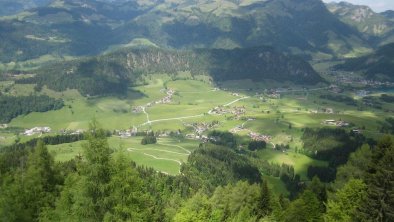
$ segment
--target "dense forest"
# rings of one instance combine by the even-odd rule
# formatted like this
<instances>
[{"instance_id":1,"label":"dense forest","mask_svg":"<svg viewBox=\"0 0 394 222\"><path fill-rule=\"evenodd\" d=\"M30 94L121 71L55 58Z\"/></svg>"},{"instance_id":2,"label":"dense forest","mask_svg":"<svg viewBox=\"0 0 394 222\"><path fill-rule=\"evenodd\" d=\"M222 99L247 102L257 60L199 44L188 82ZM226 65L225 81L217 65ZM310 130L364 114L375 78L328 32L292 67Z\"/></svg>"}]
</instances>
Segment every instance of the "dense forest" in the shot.
<instances>
[{"instance_id":1,"label":"dense forest","mask_svg":"<svg viewBox=\"0 0 394 222\"><path fill-rule=\"evenodd\" d=\"M2 221L293 221L394 221L394 186L394 168L392 164L394 157L394 140L389 136L385 136L374 146L364 145L351 153L347 161L338 168L335 181L324 184L316 177L298 189L298 194L289 198L282 195L277 196L262 177L252 158L227 147L209 143L203 144L190 155L188 162L182 165L181 172L177 177L159 173L151 169L138 166L126 157L123 151L116 151L108 145L106 132L92 123L91 128L84 136L83 155L64 163L55 163L42 139L32 144L17 148L1 149L0 156L2 160L12 154L11 160L1 165L0 174L1 191L0 202L0 217ZM294 172L289 174L292 180L295 176ZM342 134L340 131L332 134ZM67 138L73 140L79 138Z\"/></svg>"},{"instance_id":2,"label":"dense forest","mask_svg":"<svg viewBox=\"0 0 394 222\"><path fill-rule=\"evenodd\" d=\"M7 123L16 117L20 115L24 115L28 114L32 112L45 112L51 110L56 110L60 109L64 106L64 102L60 99L56 99L43 95L38 96L34 95L26 96L16 96L18 97L12 96L0 95L0 123Z\"/></svg>"}]
</instances>

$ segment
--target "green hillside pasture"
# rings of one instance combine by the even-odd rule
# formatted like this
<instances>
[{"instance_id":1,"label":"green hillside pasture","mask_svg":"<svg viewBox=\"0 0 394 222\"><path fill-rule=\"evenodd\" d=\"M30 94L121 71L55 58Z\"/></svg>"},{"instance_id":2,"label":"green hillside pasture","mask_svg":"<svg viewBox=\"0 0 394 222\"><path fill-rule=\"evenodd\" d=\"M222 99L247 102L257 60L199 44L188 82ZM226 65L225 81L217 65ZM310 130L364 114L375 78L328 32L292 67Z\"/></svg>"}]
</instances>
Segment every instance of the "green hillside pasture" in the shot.
<instances>
[{"instance_id":1,"label":"green hillside pasture","mask_svg":"<svg viewBox=\"0 0 394 222\"><path fill-rule=\"evenodd\" d=\"M0 147L10 145L15 142L16 136L14 134L8 133L0 132Z\"/></svg>"},{"instance_id":2,"label":"green hillside pasture","mask_svg":"<svg viewBox=\"0 0 394 222\"><path fill-rule=\"evenodd\" d=\"M181 93L186 92L201 92L213 90L214 86L211 85L206 83L206 82L194 80L178 80L174 81L170 81L166 83L167 87L175 90Z\"/></svg>"},{"instance_id":3,"label":"green hillside pasture","mask_svg":"<svg viewBox=\"0 0 394 222\"><path fill-rule=\"evenodd\" d=\"M294 166L295 172L295 173L300 175L302 180L307 180L307 172L308 166L327 166L328 162L315 160L306 156L302 154L290 152L283 152L271 149L265 149L258 152L260 158L266 160L271 163L276 163L281 164L283 163Z\"/></svg>"},{"instance_id":4,"label":"green hillside pasture","mask_svg":"<svg viewBox=\"0 0 394 222\"><path fill-rule=\"evenodd\" d=\"M58 145L47 145L48 149L48 150L54 157L55 161L63 162L68 161L75 158L76 156L84 154L83 153L82 144L86 142L84 141L76 141L78 142L60 144Z\"/></svg>"},{"instance_id":5,"label":"green hillside pasture","mask_svg":"<svg viewBox=\"0 0 394 222\"><path fill-rule=\"evenodd\" d=\"M157 144L141 145L141 141L142 137L135 137L127 139L123 139L118 137L111 137L109 140L111 147L120 147L126 150L131 159L140 165L144 165L155 169L159 171L173 175L178 174L180 169L180 163L188 162L187 161L188 156L194 149L198 148L199 141L190 140L186 140L178 141L176 139L168 138L159 138Z\"/></svg>"},{"instance_id":6,"label":"green hillside pasture","mask_svg":"<svg viewBox=\"0 0 394 222\"><path fill-rule=\"evenodd\" d=\"M10 89L8 93L8 95L15 96L27 96L33 93L34 92L34 88L35 84L14 84Z\"/></svg>"},{"instance_id":7,"label":"green hillside pasture","mask_svg":"<svg viewBox=\"0 0 394 222\"><path fill-rule=\"evenodd\" d=\"M126 152L127 156L138 164L153 168L159 171L173 175L178 174L180 169L180 163L187 162L188 154L198 147L198 141L186 140L179 141L171 138L159 138L157 144L141 145L141 141L142 137L134 137L125 139L117 137L109 137L109 146L117 152L121 149ZM48 145L48 150L55 156L55 160L58 161L64 162L72 159L79 155L83 154L82 144L87 141L79 141L72 143L68 143L57 145Z\"/></svg>"},{"instance_id":8,"label":"green hillside pasture","mask_svg":"<svg viewBox=\"0 0 394 222\"><path fill-rule=\"evenodd\" d=\"M130 110L126 110L130 107L122 100L115 98L105 98L101 99L97 99L94 101L88 101L85 99L77 99L73 101L65 101L65 107L59 110L42 113L35 112L24 116L19 116L11 121L10 126L25 128L31 128L37 126L50 126L53 130L68 129L87 129L90 121L95 117L100 122L105 129L113 130L114 129L125 129L137 124L140 124L146 121L144 113L131 115ZM128 112L125 113L110 107L120 107Z\"/></svg>"}]
</instances>

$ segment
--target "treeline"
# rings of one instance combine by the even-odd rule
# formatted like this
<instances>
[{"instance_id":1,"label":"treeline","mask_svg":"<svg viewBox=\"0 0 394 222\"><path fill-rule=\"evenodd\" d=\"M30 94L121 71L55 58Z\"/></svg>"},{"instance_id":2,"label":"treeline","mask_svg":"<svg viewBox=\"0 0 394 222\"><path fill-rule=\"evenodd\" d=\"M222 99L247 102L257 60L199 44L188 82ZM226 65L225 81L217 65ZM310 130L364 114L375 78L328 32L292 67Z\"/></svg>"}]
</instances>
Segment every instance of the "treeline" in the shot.
<instances>
[{"instance_id":1,"label":"treeline","mask_svg":"<svg viewBox=\"0 0 394 222\"><path fill-rule=\"evenodd\" d=\"M16 80L15 82L19 84L36 84L40 86L46 85L49 88L58 91L63 91L69 89L77 89L83 96L89 96L115 94L123 95L127 92L127 88L133 76L127 76L128 71L117 62L115 61L102 61L95 58L89 59L82 59L78 61L72 61L65 63L58 63L49 65L39 69L37 75L33 77Z\"/></svg>"},{"instance_id":2,"label":"treeline","mask_svg":"<svg viewBox=\"0 0 394 222\"><path fill-rule=\"evenodd\" d=\"M3 147L0 150L0 171L2 174L16 168L23 162L30 151L35 148L40 140L45 144L52 145L75 142L86 139L84 134L76 134L74 135L65 135L47 136L40 138L35 138L23 143L15 143L15 144Z\"/></svg>"},{"instance_id":3,"label":"treeline","mask_svg":"<svg viewBox=\"0 0 394 222\"><path fill-rule=\"evenodd\" d=\"M212 191L216 187L220 185L223 186L229 183L234 183L240 180L245 180L254 183L261 181L261 177L258 168L254 166L246 156L240 155L233 150L226 147L211 145L213 144L203 144L200 148L196 150L189 156L187 164L182 165L181 171L185 176L190 178L190 182L195 189L203 187L203 186Z\"/></svg>"},{"instance_id":4,"label":"treeline","mask_svg":"<svg viewBox=\"0 0 394 222\"><path fill-rule=\"evenodd\" d=\"M348 96L342 95L338 95L327 94L323 95L320 95L320 98L329 100L337 102L340 102L350 106L356 106L358 105L357 101L352 98Z\"/></svg>"},{"instance_id":5,"label":"treeline","mask_svg":"<svg viewBox=\"0 0 394 222\"><path fill-rule=\"evenodd\" d=\"M208 135L209 139L210 142L214 144L228 147L232 148L236 148L237 146L237 140L233 133L220 131L213 130L215 131L211 131Z\"/></svg>"},{"instance_id":6,"label":"treeline","mask_svg":"<svg viewBox=\"0 0 394 222\"><path fill-rule=\"evenodd\" d=\"M380 99L381 100L387 103L394 103L394 96L386 94L381 94Z\"/></svg>"},{"instance_id":7,"label":"treeline","mask_svg":"<svg viewBox=\"0 0 394 222\"><path fill-rule=\"evenodd\" d=\"M51 110L56 110L60 109L64 106L64 102L60 99L56 99L43 95L38 96L34 95L26 96L10 96L2 95L0 98L0 123L8 123L14 118L20 115L24 115L28 114L32 112L45 112Z\"/></svg>"},{"instance_id":8,"label":"treeline","mask_svg":"<svg viewBox=\"0 0 394 222\"><path fill-rule=\"evenodd\" d=\"M321 128L317 129L305 128L301 138L304 144L304 149L299 151L315 159L327 161L329 163L327 167L319 166L308 166L307 176L310 178L317 176L324 182L332 182L335 178L337 167L347 162L350 154L359 148L364 143L369 143L372 145L376 142L365 138L362 134L358 134L351 132L347 132L346 130L339 128Z\"/></svg>"},{"instance_id":9,"label":"treeline","mask_svg":"<svg viewBox=\"0 0 394 222\"><path fill-rule=\"evenodd\" d=\"M365 142L366 142L366 138L362 135L348 132L344 129L338 128L320 128L316 129L308 128L303 129L303 134L301 138L304 144L304 149L300 151L314 159L328 161L331 166L337 166L346 163L348 157L351 152L353 152Z\"/></svg>"},{"instance_id":10,"label":"treeline","mask_svg":"<svg viewBox=\"0 0 394 222\"><path fill-rule=\"evenodd\" d=\"M283 182L290 194L288 198L293 199L297 196L297 194L303 190L305 184L301 180L300 175L296 174L293 165L284 164L270 163L269 161L261 159L256 154L250 154L250 158L252 162L259 170L262 175L265 175L279 178Z\"/></svg>"},{"instance_id":11,"label":"treeline","mask_svg":"<svg viewBox=\"0 0 394 222\"><path fill-rule=\"evenodd\" d=\"M382 125L380 129L380 132L383 133L393 134L394 132L394 118L392 117L388 117L390 118L386 118Z\"/></svg>"},{"instance_id":12,"label":"treeline","mask_svg":"<svg viewBox=\"0 0 394 222\"><path fill-rule=\"evenodd\" d=\"M142 145L153 144L157 143L157 140L155 134L154 135L153 131L146 133L146 135L142 138L141 143Z\"/></svg>"}]
</instances>

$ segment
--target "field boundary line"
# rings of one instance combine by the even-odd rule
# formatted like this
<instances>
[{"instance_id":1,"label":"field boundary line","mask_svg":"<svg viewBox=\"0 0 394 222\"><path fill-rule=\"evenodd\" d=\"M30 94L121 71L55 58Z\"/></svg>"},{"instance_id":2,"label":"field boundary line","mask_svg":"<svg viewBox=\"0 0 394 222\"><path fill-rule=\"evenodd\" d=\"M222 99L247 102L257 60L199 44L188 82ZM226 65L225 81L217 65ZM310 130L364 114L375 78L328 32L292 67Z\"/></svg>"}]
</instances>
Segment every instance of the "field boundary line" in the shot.
<instances>
[{"instance_id":1,"label":"field boundary line","mask_svg":"<svg viewBox=\"0 0 394 222\"><path fill-rule=\"evenodd\" d=\"M187 152L187 155L190 155L191 153L192 152L183 147L178 145L167 144L163 143L156 143L158 144L166 146L171 146L180 148Z\"/></svg>"},{"instance_id":2,"label":"field boundary line","mask_svg":"<svg viewBox=\"0 0 394 222\"><path fill-rule=\"evenodd\" d=\"M157 160L164 160L176 162L180 165L183 163L178 160L167 158L163 158L157 157L153 155L149 154L143 152L144 155L151 157ZM137 151L139 151L134 148L129 148L126 150L130 152Z\"/></svg>"},{"instance_id":3,"label":"field boundary line","mask_svg":"<svg viewBox=\"0 0 394 222\"><path fill-rule=\"evenodd\" d=\"M172 118L160 119L156 120L152 120L148 122L146 122L140 125L142 126L156 122L169 121L174 120L178 120L192 118L204 116L204 114L200 114L198 115L188 116L180 117Z\"/></svg>"}]
</instances>

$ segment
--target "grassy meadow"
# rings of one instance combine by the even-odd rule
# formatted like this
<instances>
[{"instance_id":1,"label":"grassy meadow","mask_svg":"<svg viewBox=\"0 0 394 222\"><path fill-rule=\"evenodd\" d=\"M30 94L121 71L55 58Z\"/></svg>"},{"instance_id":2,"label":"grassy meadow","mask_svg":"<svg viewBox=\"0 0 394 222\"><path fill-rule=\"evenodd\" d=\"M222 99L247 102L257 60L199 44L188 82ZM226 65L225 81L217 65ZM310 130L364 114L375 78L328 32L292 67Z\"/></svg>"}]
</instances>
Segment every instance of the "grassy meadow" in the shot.
<instances>
[{"instance_id":1,"label":"grassy meadow","mask_svg":"<svg viewBox=\"0 0 394 222\"><path fill-rule=\"evenodd\" d=\"M44 87L40 93L56 98L62 98L66 105L60 110L41 113L36 112L14 118L8 125L21 130L38 126L50 126L55 134L62 129L76 130L81 129L87 129L90 121L94 118L100 123L103 128L110 130L117 130L128 129L134 126L140 131L148 130L161 131L175 131L180 130L185 134L194 132L190 124L216 121L220 123L213 129L227 131L243 124L245 130L236 133L245 141L249 140L248 132L252 131L272 137L266 149L258 152L259 157L272 163L285 163L294 166L296 173L300 175L302 179L307 179L306 174L309 165L326 166L327 162L317 161L294 151L303 147L301 139L303 127L323 127L322 122L327 119L343 120L354 124L354 128L366 127L365 134L374 137L379 136L378 128L387 115L384 111L371 108L360 110L357 107L322 99L318 96L328 92L324 89L307 91L299 90L283 93L280 98L271 98L266 95L262 94L268 86L273 87L271 82L256 83L249 80L223 82L219 91L208 79L194 80L179 80L173 81L166 76L157 74L148 77L144 80L150 84L131 87L127 96L120 98L116 97L88 98L82 96L75 90L69 90L62 92L56 92ZM189 153L198 147L199 140L179 140L171 138L160 138L157 144L140 145L141 137L123 138L114 136L109 139L110 147L116 151L122 150L137 164L152 167L159 171L174 175L179 173L180 164L187 161ZM66 161L82 154L82 141L78 142L49 146L49 150L54 154L56 161ZM15 84L11 81L0 82L0 90L6 90L9 95L28 95L34 93L34 85L21 85ZM230 113L220 115L211 115L207 112L215 107L230 104L223 108L244 107L247 111L237 119ZM15 134L0 131L0 145L8 145L14 142L16 138ZM285 188L279 179L265 176L276 191L284 192ZM165 104L154 104L154 102L160 100L166 96L165 89L173 89L175 92L170 102ZM271 149L274 144L289 144L290 150L286 153ZM145 112L134 113L132 109L138 106L145 106ZM323 108L332 108L334 113L314 112ZM394 109L393 104L383 104L385 109ZM20 136L21 142L26 141L34 137ZM361 99L350 93L346 93L357 100ZM155 105L148 107L148 102ZM249 97L238 101L242 97Z\"/></svg>"},{"instance_id":2,"label":"grassy meadow","mask_svg":"<svg viewBox=\"0 0 394 222\"><path fill-rule=\"evenodd\" d=\"M159 171L173 175L178 174L180 169L180 164L187 161L189 154L198 147L198 141L192 140L178 140L170 138L159 138L157 144L140 145L142 137L122 138L113 136L108 139L109 145L115 152L125 152L127 156L138 164L153 168ZM50 152L54 155L56 161L64 162L72 159L79 155L83 156L83 145L87 141L80 141L76 142L56 145L49 145L48 148Z\"/></svg>"}]
</instances>

